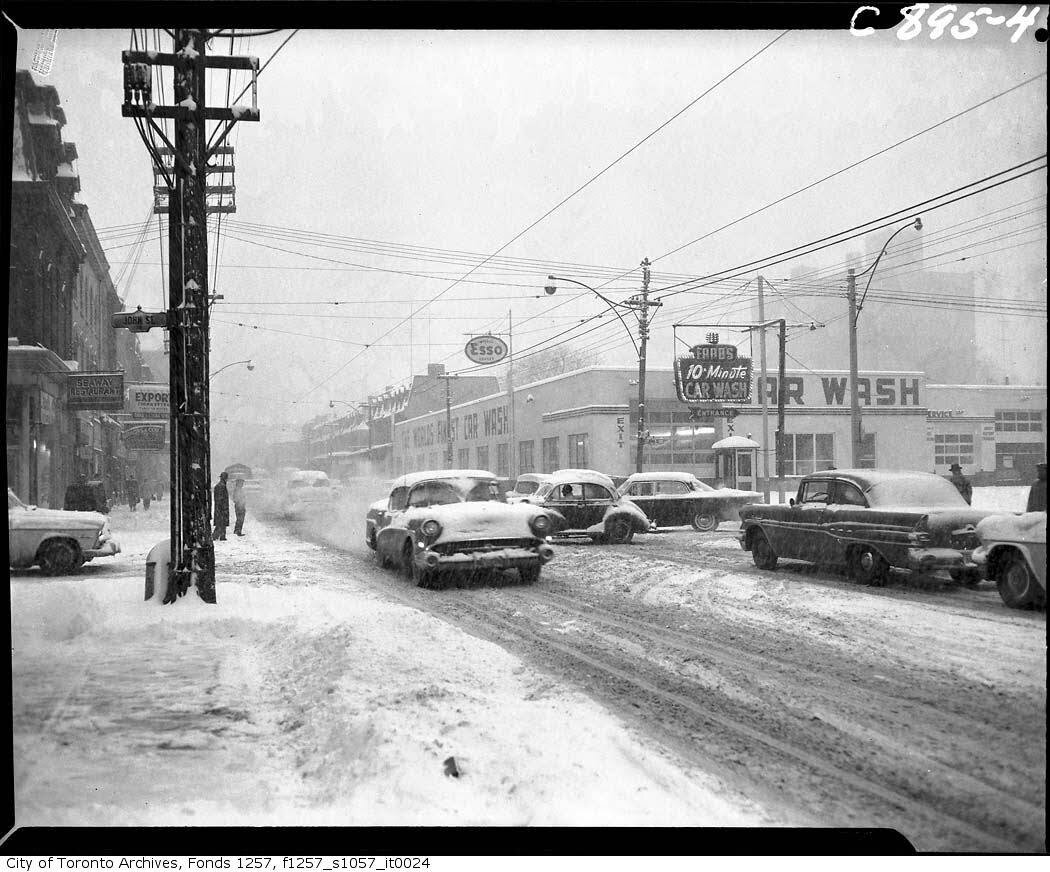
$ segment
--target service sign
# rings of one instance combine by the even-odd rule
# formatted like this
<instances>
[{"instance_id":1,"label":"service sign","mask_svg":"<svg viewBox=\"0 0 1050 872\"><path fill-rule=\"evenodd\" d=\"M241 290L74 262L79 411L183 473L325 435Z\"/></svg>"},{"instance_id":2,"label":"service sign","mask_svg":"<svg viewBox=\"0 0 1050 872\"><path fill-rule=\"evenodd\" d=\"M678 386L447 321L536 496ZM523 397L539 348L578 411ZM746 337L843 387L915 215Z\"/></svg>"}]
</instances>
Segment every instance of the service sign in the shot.
<instances>
[{"instance_id":1,"label":"service sign","mask_svg":"<svg viewBox=\"0 0 1050 872\"><path fill-rule=\"evenodd\" d=\"M166 448L167 427L166 423L155 421L129 421L124 424L122 435L124 446L128 449L139 450L162 451Z\"/></svg>"},{"instance_id":2,"label":"service sign","mask_svg":"<svg viewBox=\"0 0 1050 872\"><path fill-rule=\"evenodd\" d=\"M470 338L465 347L465 355L472 361L479 364L492 364L497 363L505 359L508 353L507 344L500 338L488 335Z\"/></svg>"},{"instance_id":3,"label":"service sign","mask_svg":"<svg viewBox=\"0 0 1050 872\"><path fill-rule=\"evenodd\" d=\"M678 399L686 404L709 401L740 403L749 403L751 398L752 376L752 359L738 357L723 361L699 359L695 357L677 358L675 365L675 380Z\"/></svg>"},{"instance_id":4,"label":"service sign","mask_svg":"<svg viewBox=\"0 0 1050 872\"><path fill-rule=\"evenodd\" d=\"M70 373L67 378L67 409L74 410L122 411L124 407L124 373L98 373Z\"/></svg>"},{"instance_id":5,"label":"service sign","mask_svg":"<svg viewBox=\"0 0 1050 872\"><path fill-rule=\"evenodd\" d=\"M127 394L127 410L130 415L137 418L168 417L170 413L170 393L168 384L158 383L137 383L128 385Z\"/></svg>"}]
</instances>

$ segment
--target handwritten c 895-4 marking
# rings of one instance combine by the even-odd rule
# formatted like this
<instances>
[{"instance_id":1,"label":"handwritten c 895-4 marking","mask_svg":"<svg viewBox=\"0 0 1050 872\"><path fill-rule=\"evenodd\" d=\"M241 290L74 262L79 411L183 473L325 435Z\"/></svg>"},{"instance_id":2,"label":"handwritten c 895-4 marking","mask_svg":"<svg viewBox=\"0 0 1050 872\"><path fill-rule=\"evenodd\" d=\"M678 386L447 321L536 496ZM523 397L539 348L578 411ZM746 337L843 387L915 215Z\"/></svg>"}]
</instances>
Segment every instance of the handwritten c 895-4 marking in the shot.
<instances>
[{"instance_id":1,"label":"handwritten c 895-4 marking","mask_svg":"<svg viewBox=\"0 0 1050 872\"><path fill-rule=\"evenodd\" d=\"M971 38L979 32L981 18L987 24L995 27L1002 26L1015 29L1010 39L1011 43L1018 42L1026 30L1035 24L1042 7L1036 6L1030 9L1022 4L1009 19L1004 15L994 15L991 7L983 6L965 13L953 24L959 8L956 4L944 4L939 6L925 18L925 25L931 39L936 40L947 32L956 39L963 40ZM920 36L924 30L923 17L931 7L931 3L916 3L901 10L902 20L897 30L897 38L904 41ZM869 36L876 31L871 25L860 27L862 17L872 17L880 15L880 10L873 6L861 6L856 9L850 21L850 32L857 36Z\"/></svg>"}]
</instances>

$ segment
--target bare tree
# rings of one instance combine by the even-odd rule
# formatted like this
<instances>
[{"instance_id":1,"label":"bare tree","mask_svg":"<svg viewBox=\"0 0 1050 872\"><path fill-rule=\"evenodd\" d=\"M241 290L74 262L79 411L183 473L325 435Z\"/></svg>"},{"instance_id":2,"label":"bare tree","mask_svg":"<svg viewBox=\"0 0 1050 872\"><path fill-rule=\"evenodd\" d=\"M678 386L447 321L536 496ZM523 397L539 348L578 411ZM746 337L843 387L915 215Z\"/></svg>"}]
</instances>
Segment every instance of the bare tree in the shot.
<instances>
[{"instance_id":1,"label":"bare tree","mask_svg":"<svg viewBox=\"0 0 1050 872\"><path fill-rule=\"evenodd\" d=\"M560 345L525 357L514 364L514 379L517 386L594 365L599 362L600 356L596 350L582 349L567 345ZM505 369L501 380L505 383L506 371Z\"/></svg>"}]
</instances>

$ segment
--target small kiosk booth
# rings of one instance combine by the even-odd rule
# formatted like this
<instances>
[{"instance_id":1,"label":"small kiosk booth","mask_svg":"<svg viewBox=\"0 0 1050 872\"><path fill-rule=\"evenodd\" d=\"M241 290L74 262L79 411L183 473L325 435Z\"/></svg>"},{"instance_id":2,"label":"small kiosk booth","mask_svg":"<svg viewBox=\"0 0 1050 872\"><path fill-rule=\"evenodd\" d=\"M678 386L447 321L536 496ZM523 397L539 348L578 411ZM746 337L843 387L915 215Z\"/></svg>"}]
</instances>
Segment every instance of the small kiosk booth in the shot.
<instances>
[{"instance_id":1,"label":"small kiosk booth","mask_svg":"<svg viewBox=\"0 0 1050 872\"><path fill-rule=\"evenodd\" d=\"M715 442L712 447L715 453L715 478L723 483L726 487L752 491L757 491L757 477L758 473L757 452L760 447L758 443L747 437L732 435Z\"/></svg>"}]
</instances>

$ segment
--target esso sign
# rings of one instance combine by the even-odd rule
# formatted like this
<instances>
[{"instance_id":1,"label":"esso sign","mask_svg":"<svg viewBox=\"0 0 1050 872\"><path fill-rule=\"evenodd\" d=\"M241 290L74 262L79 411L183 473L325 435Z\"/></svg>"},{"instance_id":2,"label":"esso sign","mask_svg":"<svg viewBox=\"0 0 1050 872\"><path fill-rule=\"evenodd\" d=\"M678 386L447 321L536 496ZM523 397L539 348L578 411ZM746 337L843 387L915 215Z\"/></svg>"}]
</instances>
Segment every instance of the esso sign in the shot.
<instances>
[{"instance_id":1,"label":"esso sign","mask_svg":"<svg viewBox=\"0 0 1050 872\"><path fill-rule=\"evenodd\" d=\"M485 335L469 339L465 347L465 355L472 361L479 364L492 364L500 362L507 356L508 350L506 343L498 337Z\"/></svg>"}]
</instances>

